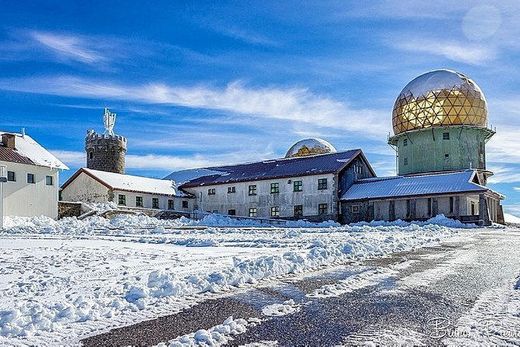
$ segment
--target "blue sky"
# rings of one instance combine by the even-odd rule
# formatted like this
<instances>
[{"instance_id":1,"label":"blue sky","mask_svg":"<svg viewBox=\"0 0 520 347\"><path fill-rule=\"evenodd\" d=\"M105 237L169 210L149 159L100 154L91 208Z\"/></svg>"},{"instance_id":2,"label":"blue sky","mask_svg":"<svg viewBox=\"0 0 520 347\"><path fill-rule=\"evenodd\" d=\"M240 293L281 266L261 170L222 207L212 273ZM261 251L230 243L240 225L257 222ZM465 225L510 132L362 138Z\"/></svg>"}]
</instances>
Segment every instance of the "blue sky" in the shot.
<instances>
[{"instance_id":1,"label":"blue sky","mask_svg":"<svg viewBox=\"0 0 520 347\"><path fill-rule=\"evenodd\" d=\"M102 132L102 110L106 105L119 115L115 131L129 138L128 173L161 177L176 169L249 161L282 156L291 144L304 137L313 136L325 138L339 149L363 148L379 175L395 174L393 152L386 143L391 127L391 112L395 98L406 83L419 74L436 68L449 68L465 73L478 83L487 97L491 123L498 133L488 144L488 167L496 172L490 186L507 195L506 210L520 216L520 100L519 96L520 30L520 4L516 1L487 2L481 1L405 1L398 1L209 2L155 1L153 5L131 1L91 1L4 2L0 14L0 129L16 131L25 126L28 133L66 162L72 170L63 174L64 179L84 163L84 136L90 127Z\"/></svg>"}]
</instances>

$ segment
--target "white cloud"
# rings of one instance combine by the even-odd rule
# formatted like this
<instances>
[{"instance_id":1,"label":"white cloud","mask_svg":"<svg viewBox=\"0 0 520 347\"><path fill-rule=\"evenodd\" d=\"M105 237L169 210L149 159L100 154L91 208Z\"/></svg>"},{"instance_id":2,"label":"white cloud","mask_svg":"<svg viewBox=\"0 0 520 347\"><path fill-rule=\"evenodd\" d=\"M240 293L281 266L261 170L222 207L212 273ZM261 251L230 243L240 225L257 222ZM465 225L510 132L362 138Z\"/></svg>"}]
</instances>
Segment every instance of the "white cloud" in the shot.
<instances>
[{"instance_id":1,"label":"white cloud","mask_svg":"<svg viewBox=\"0 0 520 347\"><path fill-rule=\"evenodd\" d=\"M462 42L441 40L416 39L391 42L394 47L405 51L417 53L424 53L443 57L453 61L476 65L481 65L496 58L496 52L494 48L487 46Z\"/></svg>"},{"instance_id":2,"label":"white cloud","mask_svg":"<svg viewBox=\"0 0 520 347\"><path fill-rule=\"evenodd\" d=\"M520 182L520 168L513 166L497 166L489 165L489 169L495 174L489 179L489 183L495 184L500 183L513 183Z\"/></svg>"},{"instance_id":3,"label":"white cloud","mask_svg":"<svg viewBox=\"0 0 520 347\"><path fill-rule=\"evenodd\" d=\"M365 109L353 109L348 104L323 96L315 94L304 88L284 88L272 87L252 88L239 81L230 83L224 87L217 87L205 85L187 86L173 86L161 83L152 83L140 85L126 85L104 81L86 79L75 77L64 76L58 77L27 79L0 79L0 89L16 91L98 99L104 100L109 99L125 100L153 104L177 105L187 107L220 110L252 117L305 123L318 127L333 128L361 132L366 136L379 137L385 136L390 129L387 121L388 115L384 111Z\"/></svg>"},{"instance_id":4,"label":"white cloud","mask_svg":"<svg viewBox=\"0 0 520 347\"><path fill-rule=\"evenodd\" d=\"M31 38L44 47L60 57L89 64L98 63L107 59L103 54L92 47L95 43L89 41L83 37L65 34L60 34L49 32L34 31L30 33Z\"/></svg>"}]
</instances>

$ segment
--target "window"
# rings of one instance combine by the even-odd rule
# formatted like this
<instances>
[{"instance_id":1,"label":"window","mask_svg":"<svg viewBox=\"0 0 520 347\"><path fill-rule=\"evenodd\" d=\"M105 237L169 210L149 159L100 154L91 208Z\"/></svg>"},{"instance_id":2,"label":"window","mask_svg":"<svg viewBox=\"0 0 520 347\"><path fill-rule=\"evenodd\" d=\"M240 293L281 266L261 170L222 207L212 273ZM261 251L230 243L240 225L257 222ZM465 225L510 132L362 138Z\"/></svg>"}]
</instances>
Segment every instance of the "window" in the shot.
<instances>
[{"instance_id":1,"label":"window","mask_svg":"<svg viewBox=\"0 0 520 347\"><path fill-rule=\"evenodd\" d=\"M271 183L270 188L270 193L273 194L278 193L280 192L279 187L279 183Z\"/></svg>"},{"instance_id":2,"label":"window","mask_svg":"<svg viewBox=\"0 0 520 347\"><path fill-rule=\"evenodd\" d=\"M445 159L449 159L450 155L448 154L446 154L444 155Z\"/></svg>"},{"instance_id":3,"label":"window","mask_svg":"<svg viewBox=\"0 0 520 347\"><path fill-rule=\"evenodd\" d=\"M257 208L249 208L249 217L257 217Z\"/></svg>"},{"instance_id":4,"label":"window","mask_svg":"<svg viewBox=\"0 0 520 347\"><path fill-rule=\"evenodd\" d=\"M294 216L295 218L299 218L303 217L303 205L295 205L294 208Z\"/></svg>"},{"instance_id":5,"label":"window","mask_svg":"<svg viewBox=\"0 0 520 347\"><path fill-rule=\"evenodd\" d=\"M406 201L406 215L409 219L411 216L411 200L409 199L407 200Z\"/></svg>"},{"instance_id":6,"label":"window","mask_svg":"<svg viewBox=\"0 0 520 347\"><path fill-rule=\"evenodd\" d=\"M89 159L93 159L93 152L89 152Z\"/></svg>"},{"instance_id":7,"label":"window","mask_svg":"<svg viewBox=\"0 0 520 347\"><path fill-rule=\"evenodd\" d=\"M403 146L407 146L408 144L408 139L404 139L403 142Z\"/></svg>"},{"instance_id":8,"label":"window","mask_svg":"<svg viewBox=\"0 0 520 347\"><path fill-rule=\"evenodd\" d=\"M351 208L352 213L359 213L360 209L360 206L358 205L353 205Z\"/></svg>"},{"instance_id":9,"label":"window","mask_svg":"<svg viewBox=\"0 0 520 347\"><path fill-rule=\"evenodd\" d=\"M139 196L137 196L136 199L136 207L143 207L143 197Z\"/></svg>"},{"instance_id":10,"label":"window","mask_svg":"<svg viewBox=\"0 0 520 347\"><path fill-rule=\"evenodd\" d=\"M320 178L322 179L318 179L318 190L326 190L327 188L327 178Z\"/></svg>"},{"instance_id":11,"label":"window","mask_svg":"<svg viewBox=\"0 0 520 347\"><path fill-rule=\"evenodd\" d=\"M216 190L215 188L211 188L209 189L208 190L208 195L214 195L216 194Z\"/></svg>"},{"instance_id":12,"label":"window","mask_svg":"<svg viewBox=\"0 0 520 347\"><path fill-rule=\"evenodd\" d=\"M169 210L173 210L174 208L174 201L173 199L169 199L168 202L168 208Z\"/></svg>"},{"instance_id":13,"label":"window","mask_svg":"<svg viewBox=\"0 0 520 347\"><path fill-rule=\"evenodd\" d=\"M294 192L301 192L303 189L303 182L301 181L294 181L293 184Z\"/></svg>"},{"instance_id":14,"label":"window","mask_svg":"<svg viewBox=\"0 0 520 347\"><path fill-rule=\"evenodd\" d=\"M17 181L16 180L16 177L15 172L11 171L8 171L7 174L7 180L13 182Z\"/></svg>"},{"instance_id":15,"label":"window","mask_svg":"<svg viewBox=\"0 0 520 347\"><path fill-rule=\"evenodd\" d=\"M27 176L27 183L34 184L35 184L35 175L31 173L28 173Z\"/></svg>"},{"instance_id":16,"label":"window","mask_svg":"<svg viewBox=\"0 0 520 347\"><path fill-rule=\"evenodd\" d=\"M228 215L234 215L232 216L236 215L236 210L235 209L232 209L228 210Z\"/></svg>"},{"instance_id":17,"label":"window","mask_svg":"<svg viewBox=\"0 0 520 347\"><path fill-rule=\"evenodd\" d=\"M52 186L53 184L53 176L46 176L46 185L48 186Z\"/></svg>"},{"instance_id":18,"label":"window","mask_svg":"<svg viewBox=\"0 0 520 347\"><path fill-rule=\"evenodd\" d=\"M443 140L450 140L450 134L449 132L445 132L444 134L443 132Z\"/></svg>"},{"instance_id":19,"label":"window","mask_svg":"<svg viewBox=\"0 0 520 347\"><path fill-rule=\"evenodd\" d=\"M272 207L271 208L271 212L270 210L271 214L271 217L279 217L280 215L280 207L278 206L274 206Z\"/></svg>"},{"instance_id":20,"label":"window","mask_svg":"<svg viewBox=\"0 0 520 347\"><path fill-rule=\"evenodd\" d=\"M404 158L404 165L407 166L408 164L408 158Z\"/></svg>"},{"instance_id":21,"label":"window","mask_svg":"<svg viewBox=\"0 0 520 347\"><path fill-rule=\"evenodd\" d=\"M327 214L328 210L328 205L326 204L319 204L318 207L318 214L321 215Z\"/></svg>"},{"instance_id":22,"label":"window","mask_svg":"<svg viewBox=\"0 0 520 347\"><path fill-rule=\"evenodd\" d=\"M184 200L183 202L182 200L182 208L188 208L189 206L188 201Z\"/></svg>"},{"instance_id":23,"label":"window","mask_svg":"<svg viewBox=\"0 0 520 347\"><path fill-rule=\"evenodd\" d=\"M432 198L428 198L427 202L428 206L427 205L428 209L428 216L431 216L432 214Z\"/></svg>"},{"instance_id":24,"label":"window","mask_svg":"<svg viewBox=\"0 0 520 347\"><path fill-rule=\"evenodd\" d=\"M159 199L157 198L152 198L152 208L157 209L159 209Z\"/></svg>"},{"instance_id":25,"label":"window","mask_svg":"<svg viewBox=\"0 0 520 347\"><path fill-rule=\"evenodd\" d=\"M119 194L118 197L118 204L121 205L126 206L126 195Z\"/></svg>"},{"instance_id":26,"label":"window","mask_svg":"<svg viewBox=\"0 0 520 347\"><path fill-rule=\"evenodd\" d=\"M228 187L228 194L232 193L236 193L236 187L234 186L230 187Z\"/></svg>"},{"instance_id":27,"label":"window","mask_svg":"<svg viewBox=\"0 0 520 347\"><path fill-rule=\"evenodd\" d=\"M454 213L454 197L450 197L449 200L449 211L450 213Z\"/></svg>"},{"instance_id":28,"label":"window","mask_svg":"<svg viewBox=\"0 0 520 347\"><path fill-rule=\"evenodd\" d=\"M249 196L253 196L257 195L257 186L255 185L249 185L248 190L248 194Z\"/></svg>"}]
</instances>

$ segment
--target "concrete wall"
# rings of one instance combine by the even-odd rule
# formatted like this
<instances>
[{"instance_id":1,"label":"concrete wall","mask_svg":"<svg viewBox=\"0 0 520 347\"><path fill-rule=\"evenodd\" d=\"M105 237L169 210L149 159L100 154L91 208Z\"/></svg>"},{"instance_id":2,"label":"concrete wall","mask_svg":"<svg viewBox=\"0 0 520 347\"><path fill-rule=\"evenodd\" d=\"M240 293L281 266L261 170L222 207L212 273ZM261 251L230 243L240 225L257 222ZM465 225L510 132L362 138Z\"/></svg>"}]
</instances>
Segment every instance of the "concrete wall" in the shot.
<instances>
[{"instance_id":1,"label":"concrete wall","mask_svg":"<svg viewBox=\"0 0 520 347\"><path fill-rule=\"evenodd\" d=\"M486 169L485 143L493 133L489 130L484 128L463 126L453 126L451 127L441 127L407 132L394 137L390 139L390 143L398 147L398 160L399 174L403 175L415 173L431 172L449 170L457 170L473 168L474 169ZM444 132L449 134L449 140L445 140L443 136Z\"/></svg>"},{"instance_id":2,"label":"concrete wall","mask_svg":"<svg viewBox=\"0 0 520 347\"><path fill-rule=\"evenodd\" d=\"M68 185L61 191L61 200L73 202L104 203L112 201L113 196L108 188L97 181L90 176L82 172Z\"/></svg>"},{"instance_id":3,"label":"concrete wall","mask_svg":"<svg viewBox=\"0 0 520 347\"><path fill-rule=\"evenodd\" d=\"M337 181L334 174L317 175L236 183L189 188L185 190L195 195L198 209L205 211L228 214L229 210L235 210L237 216L249 216L249 208L257 208L257 217L266 218L271 218L271 207L280 206L280 218L294 218L294 205L303 205L303 218L314 220L320 220L333 219L337 217ZM318 182L319 178L327 178L327 190L318 190ZM318 217L318 204L327 204L327 214ZM302 180L302 192L294 192L293 182ZM257 195L253 196L248 195L250 185L257 185ZM280 192L271 194L271 183L278 183ZM228 193L228 187L235 187L235 193ZM215 189L215 195L208 195L208 189Z\"/></svg>"},{"instance_id":4,"label":"concrete wall","mask_svg":"<svg viewBox=\"0 0 520 347\"><path fill-rule=\"evenodd\" d=\"M23 216L27 217L38 216L46 216L56 219L58 214L59 170L45 167L0 161L0 166L6 166L8 171L14 171L16 176L16 181L4 183L4 202L3 207L5 216ZM27 176L28 172L34 174L36 184L27 183ZM53 186L46 185L46 176L53 176Z\"/></svg>"}]
</instances>

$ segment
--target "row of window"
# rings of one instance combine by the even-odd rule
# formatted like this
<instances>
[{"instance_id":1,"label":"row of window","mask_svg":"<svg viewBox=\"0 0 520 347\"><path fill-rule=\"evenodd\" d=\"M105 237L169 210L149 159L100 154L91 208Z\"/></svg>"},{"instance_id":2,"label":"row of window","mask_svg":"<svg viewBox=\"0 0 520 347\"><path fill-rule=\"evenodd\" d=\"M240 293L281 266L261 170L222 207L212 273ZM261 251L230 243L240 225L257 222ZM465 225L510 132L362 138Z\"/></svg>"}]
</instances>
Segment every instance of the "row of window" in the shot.
<instances>
[{"instance_id":1,"label":"row of window","mask_svg":"<svg viewBox=\"0 0 520 347\"><path fill-rule=\"evenodd\" d=\"M445 162L449 163L450 154L449 156L449 154L445 154L444 156ZM409 164L408 158L404 158L403 164L406 166Z\"/></svg>"},{"instance_id":2,"label":"row of window","mask_svg":"<svg viewBox=\"0 0 520 347\"><path fill-rule=\"evenodd\" d=\"M124 206L127 204L126 195L122 194L118 194L118 204ZM143 197L141 196L136 196L135 199L135 206L138 207L144 207ZM152 201L152 208L155 209L159 209L160 207L159 202L159 198L153 196ZM172 210L175 208L173 199L168 199L168 204L167 209ZM188 208L189 206L188 201L184 200L183 202L182 200L182 208Z\"/></svg>"},{"instance_id":3,"label":"row of window","mask_svg":"<svg viewBox=\"0 0 520 347\"><path fill-rule=\"evenodd\" d=\"M294 192L303 192L303 181L298 180L296 181L292 181L293 187ZM318 190L327 190L328 186L327 178L318 179ZM280 183L270 183L270 194L276 194L280 193ZM257 196L257 185L248 185L248 196ZM236 186L229 186L227 192L229 194L236 193ZM208 195L216 195L216 189L214 188L208 188Z\"/></svg>"},{"instance_id":4,"label":"row of window","mask_svg":"<svg viewBox=\"0 0 520 347\"><path fill-rule=\"evenodd\" d=\"M443 140L450 140L450 134L449 132L445 132L444 134L443 132ZM408 146L408 139L403 139L403 146Z\"/></svg>"},{"instance_id":5,"label":"row of window","mask_svg":"<svg viewBox=\"0 0 520 347\"><path fill-rule=\"evenodd\" d=\"M293 214L295 218L299 218L303 217L303 205L295 205L294 208L294 214ZM328 204L324 203L318 205L318 215L324 215L328 213ZM272 206L270 209L270 217L280 217L280 206ZM258 211L256 207L251 207L253 208L249 208L248 215L250 217L258 217ZM236 211L237 210L233 209L228 210L228 215L236 215ZM213 213L219 213L216 209Z\"/></svg>"},{"instance_id":6,"label":"row of window","mask_svg":"<svg viewBox=\"0 0 520 347\"><path fill-rule=\"evenodd\" d=\"M7 171L7 178L8 182L16 182L17 180L16 173L13 171ZM26 182L30 184L34 184L36 183L36 179L35 175L31 173L27 173L26 180ZM53 176L46 176L46 180L45 181L47 186L53 186L54 184Z\"/></svg>"}]
</instances>

